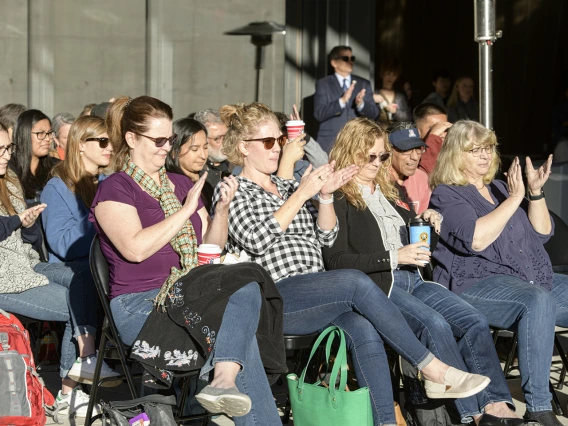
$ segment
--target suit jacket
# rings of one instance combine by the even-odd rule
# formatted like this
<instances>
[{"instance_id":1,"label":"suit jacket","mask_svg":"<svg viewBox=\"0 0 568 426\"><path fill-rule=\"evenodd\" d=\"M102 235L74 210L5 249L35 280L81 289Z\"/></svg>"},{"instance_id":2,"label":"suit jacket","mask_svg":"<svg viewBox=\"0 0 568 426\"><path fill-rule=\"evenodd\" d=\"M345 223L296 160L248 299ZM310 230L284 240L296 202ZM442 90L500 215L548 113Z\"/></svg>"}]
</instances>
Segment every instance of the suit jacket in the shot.
<instances>
[{"instance_id":1,"label":"suit jacket","mask_svg":"<svg viewBox=\"0 0 568 426\"><path fill-rule=\"evenodd\" d=\"M333 246L323 248L323 257L326 270L343 269L356 269L365 273L389 296L394 279L390 263L390 252L384 247L380 229L375 218L369 209L358 210L346 200L342 194L336 192L334 204L339 226L338 236ZM392 202L390 202L406 224L415 216L414 211L405 209ZM429 280L433 272L429 264L424 268L419 268L423 278ZM436 235L433 231L431 241L431 247L435 247Z\"/></svg>"},{"instance_id":2,"label":"suit jacket","mask_svg":"<svg viewBox=\"0 0 568 426\"><path fill-rule=\"evenodd\" d=\"M372 97L373 93L370 82L359 76L351 75L351 81L357 81L350 100L342 110L338 99L343 96L343 90L334 73L317 81L314 97L314 117L320 124L317 140L324 150L329 153L334 143L339 130L350 120L359 116L364 116L373 120L378 116L379 111ZM366 89L364 100L364 106L361 112L357 111L355 103L356 96L363 88Z\"/></svg>"}]
</instances>

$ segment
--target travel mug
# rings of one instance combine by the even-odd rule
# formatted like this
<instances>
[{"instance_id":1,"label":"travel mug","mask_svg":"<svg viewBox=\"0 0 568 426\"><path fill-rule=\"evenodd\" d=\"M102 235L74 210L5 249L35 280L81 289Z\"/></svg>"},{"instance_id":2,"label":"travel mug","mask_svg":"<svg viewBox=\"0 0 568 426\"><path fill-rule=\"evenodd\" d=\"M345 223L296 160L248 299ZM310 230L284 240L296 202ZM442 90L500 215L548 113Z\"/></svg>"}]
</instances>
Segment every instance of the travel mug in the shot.
<instances>
[{"instance_id":1,"label":"travel mug","mask_svg":"<svg viewBox=\"0 0 568 426\"><path fill-rule=\"evenodd\" d=\"M421 218L420 217L411 219L409 225L410 243L424 242L425 247L430 245L431 228L429 223ZM421 261L425 264L429 263L429 261Z\"/></svg>"}]
</instances>

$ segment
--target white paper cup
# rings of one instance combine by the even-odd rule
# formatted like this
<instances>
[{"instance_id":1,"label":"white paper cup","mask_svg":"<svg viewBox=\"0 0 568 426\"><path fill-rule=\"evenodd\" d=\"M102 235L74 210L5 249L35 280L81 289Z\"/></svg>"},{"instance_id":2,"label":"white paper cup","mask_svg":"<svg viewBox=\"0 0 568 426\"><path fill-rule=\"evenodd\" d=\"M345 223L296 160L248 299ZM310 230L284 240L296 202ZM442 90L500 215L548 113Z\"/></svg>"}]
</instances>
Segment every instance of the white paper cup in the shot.
<instances>
[{"instance_id":1,"label":"white paper cup","mask_svg":"<svg viewBox=\"0 0 568 426\"><path fill-rule=\"evenodd\" d=\"M296 138L301 134L304 132L305 123L301 120L291 120L286 123L287 133L287 137L289 141L290 141Z\"/></svg>"},{"instance_id":2,"label":"white paper cup","mask_svg":"<svg viewBox=\"0 0 568 426\"><path fill-rule=\"evenodd\" d=\"M198 265L210 264L219 263L220 261L220 257L222 250L218 245L212 244L201 244L198 248Z\"/></svg>"}]
</instances>

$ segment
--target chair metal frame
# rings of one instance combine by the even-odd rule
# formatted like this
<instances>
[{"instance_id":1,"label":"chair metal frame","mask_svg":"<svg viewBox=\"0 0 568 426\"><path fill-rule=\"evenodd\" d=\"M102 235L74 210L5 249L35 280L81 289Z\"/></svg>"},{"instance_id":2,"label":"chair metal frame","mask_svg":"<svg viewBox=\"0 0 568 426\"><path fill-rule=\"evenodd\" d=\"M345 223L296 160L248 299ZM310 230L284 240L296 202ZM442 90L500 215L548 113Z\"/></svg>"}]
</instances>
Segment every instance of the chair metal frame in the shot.
<instances>
[{"instance_id":1,"label":"chair metal frame","mask_svg":"<svg viewBox=\"0 0 568 426\"><path fill-rule=\"evenodd\" d=\"M134 378L141 377L141 374L133 375L128 364L127 355L129 349L122 341L120 333L115 324L110 306L109 291L109 275L108 264L101 250L99 236L96 234L91 245L89 260L91 270L99 298L105 315L102 328L102 332L99 347L99 354L96 365L87 413L84 425L90 425L102 415L91 417L99 388L105 381L116 380L116 378L99 379L104 358L119 359L124 372L123 378L127 383L133 400L139 397L135 387ZM194 374L184 376L184 381L175 419L177 423L189 420L203 419L202 426L207 425L212 414L208 413L183 416L187 394L190 388L190 379ZM106 343L111 343L114 347L108 348Z\"/></svg>"}]
</instances>

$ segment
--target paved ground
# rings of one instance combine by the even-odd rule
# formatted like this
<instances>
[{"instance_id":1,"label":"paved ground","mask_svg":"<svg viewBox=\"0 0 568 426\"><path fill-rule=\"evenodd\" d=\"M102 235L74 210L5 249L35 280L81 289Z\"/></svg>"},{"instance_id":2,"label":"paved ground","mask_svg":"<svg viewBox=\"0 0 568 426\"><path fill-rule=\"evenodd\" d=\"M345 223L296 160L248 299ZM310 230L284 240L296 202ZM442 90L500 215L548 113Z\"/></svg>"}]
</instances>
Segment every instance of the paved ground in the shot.
<instances>
[{"instance_id":1,"label":"paved ground","mask_svg":"<svg viewBox=\"0 0 568 426\"><path fill-rule=\"evenodd\" d=\"M131 399L126 385L122 385L115 388L105 388L101 394L101 398L105 401ZM59 376L55 366L49 366L40 373L45 379L48 387L55 395L58 391L60 384ZM523 396L521 392L519 379L514 379L509 381L509 386L516 404L517 410L521 415L525 412L525 408ZM561 404L562 408L568 416L568 378L563 389L557 391ZM214 425L226 426L235 425L228 417L222 416L212 421ZM75 419L65 419L63 426L82 426L85 419L77 418ZM553 385L557 386L560 370L560 365L554 364L552 370L552 381ZM280 396L276 399L280 408L284 406L284 397ZM559 417L563 425L568 426L568 417ZM568 349L568 338L563 338L563 346ZM48 425L57 425L50 419L48 419ZM275 393L284 389L281 386ZM293 426L292 420L287 424ZM555 360L560 359L556 355ZM100 425L101 421L95 424Z\"/></svg>"}]
</instances>

